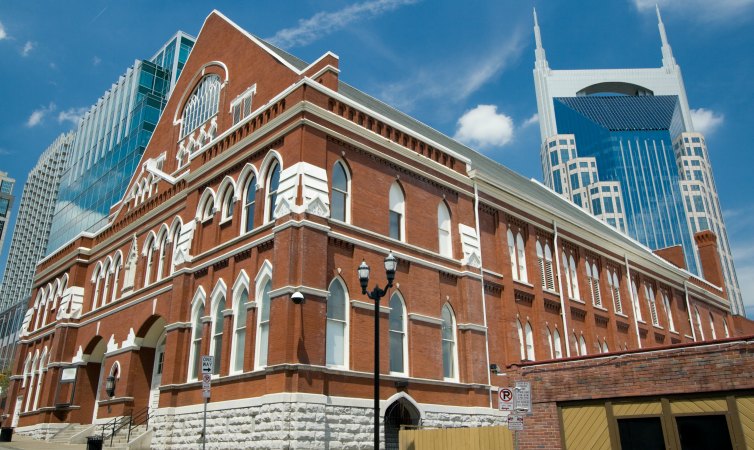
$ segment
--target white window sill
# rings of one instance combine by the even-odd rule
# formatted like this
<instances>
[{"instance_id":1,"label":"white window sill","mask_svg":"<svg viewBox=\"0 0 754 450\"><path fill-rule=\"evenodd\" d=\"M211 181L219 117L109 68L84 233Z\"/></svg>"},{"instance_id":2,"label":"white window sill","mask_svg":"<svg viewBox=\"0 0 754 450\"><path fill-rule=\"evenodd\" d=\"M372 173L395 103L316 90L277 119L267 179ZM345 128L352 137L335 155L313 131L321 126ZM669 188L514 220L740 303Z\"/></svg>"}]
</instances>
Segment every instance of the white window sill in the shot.
<instances>
[{"instance_id":1,"label":"white window sill","mask_svg":"<svg viewBox=\"0 0 754 450\"><path fill-rule=\"evenodd\" d=\"M219 223L220 225L224 225L231 222L233 217L232 216L222 219Z\"/></svg>"},{"instance_id":2,"label":"white window sill","mask_svg":"<svg viewBox=\"0 0 754 450\"><path fill-rule=\"evenodd\" d=\"M583 305L587 304L583 301L579 299L574 298L570 298L569 300L580 304Z\"/></svg>"},{"instance_id":3,"label":"white window sill","mask_svg":"<svg viewBox=\"0 0 754 450\"><path fill-rule=\"evenodd\" d=\"M204 224L210 221L214 218L214 215L210 215L212 216L203 217L201 220L201 223Z\"/></svg>"},{"instance_id":4,"label":"white window sill","mask_svg":"<svg viewBox=\"0 0 754 450\"><path fill-rule=\"evenodd\" d=\"M615 312L616 315L623 318L627 319L628 317L627 315L621 312Z\"/></svg>"},{"instance_id":5,"label":"white window sill","mask_svg":"<svg viewBox=\"0 0 754 450\"><path fill-rule=\"evenodd\" d=\"M533 288L534 286L526 281L519 280L514 278L514 280L513 281L518 284L529 287L529 288Z\"/></svg>"},{"instance_id":6,"label":"white window sill","mask_svg":"<svg viewBox=\"0 0 754 450\"><path fill-rule=\"evenodd\" d=\"M653 324L653 327L660 330L664 330L664 329L661 325L657 324Z\"/></svg>"},{"instance_id":7,"label":"white window sill","mask_svg":"<svg viewBox=\"0 0 754 450\"><path fill-rule=\"evenodd\" d=\"M602 306L598 305L593 305L594 307L595 308L604 312L608 312L610 311L606 308Z\"/></svg>"}]
</instances>

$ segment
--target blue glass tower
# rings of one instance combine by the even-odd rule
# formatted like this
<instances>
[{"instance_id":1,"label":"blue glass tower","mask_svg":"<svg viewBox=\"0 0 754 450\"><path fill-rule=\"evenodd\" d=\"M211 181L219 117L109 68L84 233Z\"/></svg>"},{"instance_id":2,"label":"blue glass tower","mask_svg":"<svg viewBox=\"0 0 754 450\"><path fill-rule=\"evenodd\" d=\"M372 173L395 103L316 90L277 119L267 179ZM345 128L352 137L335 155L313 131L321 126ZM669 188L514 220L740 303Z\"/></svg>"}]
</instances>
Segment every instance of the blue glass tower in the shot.
<instances>
[{"instance_id":1,"label":"blue glass tower","mask_svg":"<svg viewBox=\"0 0 754 450\"><path fill-rule=\"evenodd\" d=\"M670 95L658 96L587 96L554 98L554 110L559 133L574 134L577 138L579 156L595 157L601 178L619 182L623 193L628 234L653 249L682 245L688 270L698 273L694 245L688 229L673 146L674 137L684 129L678 97Z\"/></svg>"},{"instance_id":2,"label":"blue glass tower","mask_svg":"<svg viewBox=\"0 0 754 450\"><path fill-rule=\"evenodd\" d=\"M98 101L86 114L78 126L75 139L65 172L62 177L46 254L51 253L83 231L96 231L107 223L110 207L120 200L155 128L162 111L194 44L195 39L179 31L149 60L138 60Z\"/></svg>"}]
</instances>

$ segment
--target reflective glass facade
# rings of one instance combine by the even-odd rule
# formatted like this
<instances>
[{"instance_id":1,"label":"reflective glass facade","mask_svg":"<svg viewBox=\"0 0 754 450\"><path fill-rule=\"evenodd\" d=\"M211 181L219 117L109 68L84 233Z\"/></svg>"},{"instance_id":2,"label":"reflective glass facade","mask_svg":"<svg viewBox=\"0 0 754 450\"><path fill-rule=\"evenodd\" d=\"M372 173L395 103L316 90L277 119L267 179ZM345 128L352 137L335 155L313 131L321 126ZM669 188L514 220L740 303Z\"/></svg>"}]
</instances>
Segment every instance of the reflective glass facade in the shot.
<instances>
[{"instance_id":1,"label":"reflective glass facade","mask_svg":"<svg viewBox=\"0 0 754 450\"><path fill-rule=\"evenodd\" d=\"M62 178L47 250L48 255L83 231L93 232L105 225L111 206L121 199L149 141L170 93L187 59L194 42L193 38L179 32L148 61L137 61L87 113L79 124L67 168Z\"/></svg>"},{"instance_id":2,"label":"reflective glass facade","mask_svg":"<svg viewBox=\"0 0 754 450\"><path fill-rule=\"evenodd\" d=\"M678 96L583 96L553 98L554 108L559 133L575 134L580 157L595 157L601 180L619 182L623 197L628 234L652 249L658 249L681 244L683 246L687 268L694 273L698 273L695 248L687 222L672 143L673 137L683 130Z\"/></svg>"}]
</instances>

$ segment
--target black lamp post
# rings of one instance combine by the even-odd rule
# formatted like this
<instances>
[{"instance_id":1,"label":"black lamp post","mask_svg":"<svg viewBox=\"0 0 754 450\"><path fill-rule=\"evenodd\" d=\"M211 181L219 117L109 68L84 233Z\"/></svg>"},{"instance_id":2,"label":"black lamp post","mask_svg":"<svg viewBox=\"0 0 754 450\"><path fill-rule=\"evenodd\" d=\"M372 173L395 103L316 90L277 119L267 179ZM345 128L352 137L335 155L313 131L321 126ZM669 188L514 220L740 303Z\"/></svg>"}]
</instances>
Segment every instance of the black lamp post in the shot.
<instances>
[{"instance_id":1,"label":"black lamp post","mask_svg":"<svg viewBox=\"0 0 754 450\"><path fill-rule=\"evenodd\" d=\"M380 409L379 404L379 385L380 381L379 362L379 317L380 299L385 296L388 290L393 286L393 282L397 266L397 260L390 251L389 255L385 258L384 263L386 273L387 283L383 290L376 284L371 292L366 291L369 280L370 268L363 259L358 269L359 280L362 290L362 294L366 294L369 298L375 302L374 308L374 317L375 321L374 334L374 449L378 450L380 441L379 434Z\"/></svg>"},{"instance_id":2,"label":"black lamp post","mask_svg":"<svg viewBox=\"0 0 754 450\"><path fill-rule=\"evenodd\" d=\"M111 375L106 378L105 391L111 399L114 395L115 391L115 376Z\"/></svg>"}]
</instances>

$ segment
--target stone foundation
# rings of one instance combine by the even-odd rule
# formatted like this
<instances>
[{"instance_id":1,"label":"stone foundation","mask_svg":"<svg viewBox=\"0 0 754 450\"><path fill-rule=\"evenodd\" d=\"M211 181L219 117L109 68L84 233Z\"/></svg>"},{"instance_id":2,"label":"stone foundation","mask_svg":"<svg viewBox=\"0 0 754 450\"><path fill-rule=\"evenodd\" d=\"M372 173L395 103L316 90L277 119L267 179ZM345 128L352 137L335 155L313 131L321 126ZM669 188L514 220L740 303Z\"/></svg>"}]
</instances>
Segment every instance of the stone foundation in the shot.
<instances>
[{"instance_id":1,"label":"stone foundation","mask_svg":"<svg viewBox=\"0 0 754 450\"><path fill-rule=\"evenodd\" d=\"M207 450L255 448L268 449L371 449L373 440L373 410L370 400L339 398L311 395L295 395L286 394L266 396L262 398L208 404L207 419ZM152 422L153 431L152 448L170 450L184 450L200 443L203 416L202 405L194 405L189 407L160 409L156 414ZM467 427L504 424L503 416L488 408L462 408L420 404L421 425L440 427ZM381 405L382 414L392 400Z\"/></svg>"},{"instance_id":2,"label":"stone foundation","mask_svg":"<svg viewBox=\"0 0 754 450\"><path fill-rule=\"evenodd\" d=\"M30 437L34 439L47 441L53 437L64 428L68 426L68 424L39 423L41 424L37 424L23 427L16 427L14 430L15 433Z\"/></svg>"}]
</instances>

